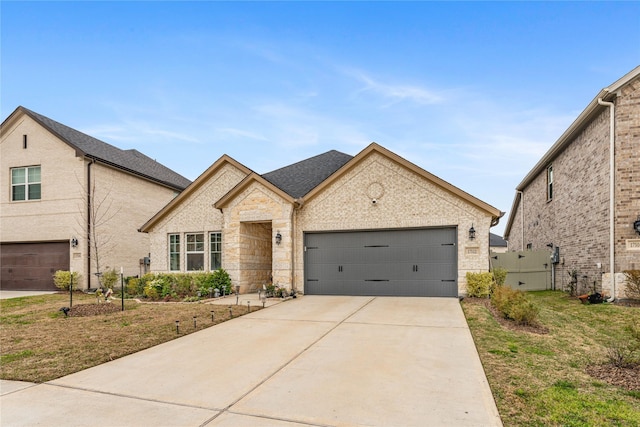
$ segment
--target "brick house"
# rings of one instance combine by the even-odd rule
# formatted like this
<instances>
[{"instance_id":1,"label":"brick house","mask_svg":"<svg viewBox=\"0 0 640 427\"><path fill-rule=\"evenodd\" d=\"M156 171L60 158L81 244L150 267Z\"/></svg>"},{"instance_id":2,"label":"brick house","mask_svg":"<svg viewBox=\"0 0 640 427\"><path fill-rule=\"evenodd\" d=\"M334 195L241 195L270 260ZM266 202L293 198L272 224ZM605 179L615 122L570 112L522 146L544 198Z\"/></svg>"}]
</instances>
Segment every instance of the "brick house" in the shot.
<instances>
[{"instance_id":1,"label":"brick house","mask_svg":"<svg viewBox=\"0 0 640 427\"><path fill-rule=\"evenodd\" d=\"M149 237L137 231L139 225L164 206L188 185L190 181L135 150L122 150L25 108L19 106L0 126L0 221L1 289L42 290L56 289L52 281L53 271L72 269L82 275L82 281L77 288L84 289L97 286L94 241L98 246L101 270L124 267L124 275L138 275L141 269L140 260L148 256ZM95 220L89 220L89 211L96 214Z\"/></svg>"},{"instance_id":2,"label":"brick house","mask_svg":"<svg viewBox=\"0 0 640 427\"><path fill-rule=\"evenodd\" d=\"M585 292L593 286L619 298L625 298L623 270L640 268L640 231L633 227L640 219L640 65L607 88L602 89L516 188L516 193L504 234L510 250L546 249L560 252L555 267L556 288L560 288L570 280L569 272L575 270ZM612 271L616 280L612 284Z\"/></svg>"},{"instance_id":3,"label":"brick house","mask_svg":"<svg viewBox=\"0 0 640 427\"><path fill-rule=\"evenodd\" d=\"M152 272L211 270L222 267L228 271L234 284L243 292L253 291L268 282L309 294L457 296L465 291L465 275L467 271L487 271L489 263L489 229L498 222L502 212L444 181L374 142L354 157L337 151L330 151L263 175L259 175L226 155L221 157L184 191L139 229L150 235Z\"/></svg>"}]
</instances>

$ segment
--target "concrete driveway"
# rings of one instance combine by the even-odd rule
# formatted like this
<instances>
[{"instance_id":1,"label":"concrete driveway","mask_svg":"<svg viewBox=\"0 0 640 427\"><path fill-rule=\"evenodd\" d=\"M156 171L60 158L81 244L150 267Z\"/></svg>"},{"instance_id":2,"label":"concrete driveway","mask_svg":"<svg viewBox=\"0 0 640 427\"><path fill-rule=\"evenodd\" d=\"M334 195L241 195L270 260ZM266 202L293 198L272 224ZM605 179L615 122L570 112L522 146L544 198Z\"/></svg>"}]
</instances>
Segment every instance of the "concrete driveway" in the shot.
<instances>
[{"instance_id":1,"label":"concrete driveway","mask_svg":"<svg viewBox=\"0 0 640 427\"><path fill-rule=\"evenodd\" d=\"M474 345L457 299L431 298L335 297L305 296L256 312L106 364L39 385L2 381L0 424L4 426L40 425L89 426L393 426L500 426L501 422Z\"/></svg>"}]
</instances>

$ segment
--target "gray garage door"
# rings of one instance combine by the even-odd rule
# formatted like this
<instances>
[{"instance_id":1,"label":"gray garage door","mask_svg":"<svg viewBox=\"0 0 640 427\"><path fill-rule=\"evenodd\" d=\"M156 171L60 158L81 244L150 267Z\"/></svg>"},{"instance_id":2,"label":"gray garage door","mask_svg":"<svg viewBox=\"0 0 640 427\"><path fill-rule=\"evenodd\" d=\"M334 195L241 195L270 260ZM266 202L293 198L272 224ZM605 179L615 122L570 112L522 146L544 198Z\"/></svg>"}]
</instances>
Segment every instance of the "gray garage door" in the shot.
<instances>
[{"instance_id":1,"label":"gray garage door","mask_svg":"<svg viewBox=\"0 0 640 427\"><path fill-rule=\"evenodd\" d=\"M69 270L70 259L68 242L48 242L44 243L24 243L4 244L0 245L0 267L1 289L6 290L57 290L53 282L53 275L56 270Z\"/></svg>"},{"instance_id":2,"label":"gray garage door","mask_svg":"<svg viewBox=\"0 0 640 427\"><path fill-rule=\"evenodd\" d=\"M457 297L458 293L456 233L456 228L439 228L435 229L420 229L318 233L305 233L305 293L319 295L419 296Z\"/></svg>"}]
</instances>

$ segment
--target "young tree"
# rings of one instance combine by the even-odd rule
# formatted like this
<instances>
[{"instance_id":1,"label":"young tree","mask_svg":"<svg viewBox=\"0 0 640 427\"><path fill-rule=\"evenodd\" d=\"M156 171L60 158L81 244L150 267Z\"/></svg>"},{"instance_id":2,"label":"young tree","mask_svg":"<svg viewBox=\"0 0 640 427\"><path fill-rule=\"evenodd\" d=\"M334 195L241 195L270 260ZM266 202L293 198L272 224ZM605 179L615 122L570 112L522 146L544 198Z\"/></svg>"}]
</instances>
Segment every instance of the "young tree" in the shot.
<instances>
[{"instance_id":1,"label":"young tree","mask_svg":"<svg viewBox=\"0 0 640 427\"><path fill-rule=\"evenodd\" d=\"M104 265L103 261L114 248L113 235L109 230L109 223L117 216L121 209L113 205L113 199L111 195L113 189L113 185L107 188L101 186L98 190L97 180L94 175L86 188L78 178L78 181L82 189L83 201L86 205L86 223L79 221L77 222L88 241L88 256L94 269L94 273L98 278L99 287L103 288L103 281L102 277ZM88 277L89 288L91 285L91 278ZM85 209L80 206L81 211Z\"/></svg>"}]
</instances>

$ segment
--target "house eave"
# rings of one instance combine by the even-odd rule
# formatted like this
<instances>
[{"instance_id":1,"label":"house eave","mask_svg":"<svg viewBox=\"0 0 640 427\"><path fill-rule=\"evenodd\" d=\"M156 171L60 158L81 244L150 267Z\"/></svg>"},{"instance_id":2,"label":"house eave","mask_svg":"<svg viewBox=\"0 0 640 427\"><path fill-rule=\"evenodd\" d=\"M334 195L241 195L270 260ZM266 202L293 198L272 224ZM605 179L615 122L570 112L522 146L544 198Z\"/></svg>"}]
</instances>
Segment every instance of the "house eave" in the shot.
<instances>
[{"instance_id":1,"label":"house eave","mask_svg":"<svg viewBox=\"0 0 640 427\"><path fill-rule=\"evenodd\" d=\"M222 156L208 168L185 189L177 196L173 199L143 225L138 231L147 233L163 218L167 216L170 212L184 200L192 194L199 188L206 183L208 179L212 176L226 164L231 164L245 174L249 175L253 172L247 167L226 154Z\"/></svg>"},{"instance_id":2,"label":"house eave","mask_svg":"<svg viewBox=\"0 0 640 427\"><path fill-rule=\"evenodd\" d=\"M621 88L640 75L640 65L609 86L603 89L598 93L581 113L536 164L515 189L521 191L529 185L541 171L545 170L548 165L572 142L576 135L584 129L592 119L602 112L605 107L598 104L598 99L609 101L615 100Z\"/></svg>"}]
</instances>

